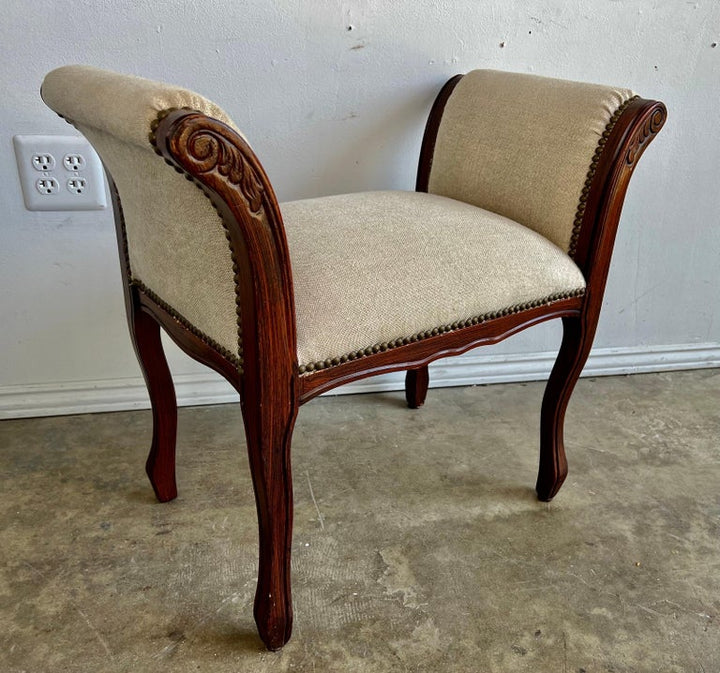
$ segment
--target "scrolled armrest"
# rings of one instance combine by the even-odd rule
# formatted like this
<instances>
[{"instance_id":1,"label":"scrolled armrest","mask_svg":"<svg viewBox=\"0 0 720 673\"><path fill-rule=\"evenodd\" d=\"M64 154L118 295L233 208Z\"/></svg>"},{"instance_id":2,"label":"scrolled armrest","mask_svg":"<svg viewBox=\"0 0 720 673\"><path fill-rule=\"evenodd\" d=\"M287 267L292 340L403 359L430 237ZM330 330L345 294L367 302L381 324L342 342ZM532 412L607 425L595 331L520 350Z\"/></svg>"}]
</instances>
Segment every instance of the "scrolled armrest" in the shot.
<instances>
[{"instance_id":1,"label":"scrolled armrest","mask_svg":"<svg viewBox=\"0 0 720 673\"><path fill-rule=\"evenodd\" d=\"M539 233L572 255L575 241L578 206L599 143L615 119L615 113L633 98L633 92L627 89L491 70L476 70L449 82L439 98L445 97L441 110L435 108L431 116L441 115L434 134L423 144L432 144L427 191L472 204L510 218Z\"/></svg>"},{"instance_id":2,"label":"scrolled armrest","mask_svg":"<svg viewBox=\"0 0 720 673\"><path fill-rule=\"evenodd\" d=\"M667 110L664 103L635 96L623 108L616 121L603 139L583 196L582 211L573 257L584 273L592 291L602 293L604 288L617 229L629 182L641 156L662 128L667 118Z\"/></svg>"},{"instance_id":3,"label":"scrolled armrest","mask_svg":"<svg viewBox=\"0 0 720 673\"><path fill-rule=\"evenodd\" d=\"M236 131L222 122L192 110L172 110L161 116L155 126L153 142L159 154L196 184L210 200L220 215L231 250L236 288L238 324L241 329L243 365L244 370L263 366L270 359L277 368L279 361L285 362L289 373L296 359L296 341L292 276L285 232L277 200L267 175L252 149Z\"/></svg>"}]
</instances>

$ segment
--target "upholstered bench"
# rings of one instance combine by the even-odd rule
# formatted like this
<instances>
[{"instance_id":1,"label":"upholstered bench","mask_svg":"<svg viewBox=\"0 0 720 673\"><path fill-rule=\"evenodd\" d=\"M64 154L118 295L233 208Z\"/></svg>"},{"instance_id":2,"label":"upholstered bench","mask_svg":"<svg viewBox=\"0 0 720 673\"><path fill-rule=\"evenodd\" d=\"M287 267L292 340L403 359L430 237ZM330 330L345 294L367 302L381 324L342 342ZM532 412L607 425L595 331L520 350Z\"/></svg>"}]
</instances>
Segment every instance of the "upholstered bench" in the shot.
<instances>
[{"instance_id":1,"label":"upholstered bench","mask_svg":"<svg viewBox=\"0 0 720 673\"><path fill-rule=\"evenodd\" d=\"M428 387L428 362L494 342L553 317L563 319L564 337L542 404L538 497L547 501L557 493L567 473L562 424L570 395L590 350L598 319L617 225L627 186L638 159L666 119L663 103L639 98L629 90L493 71L476 71L452 78L440 92L431 111L422 145L416 190L359 193L278 204L268 177L248 143L221 109L197 94L178 87L81 66L68 66L49 73L41 90L46 103L86 135L103 159L113 199L130 332L147 382L153 410L154 434L146 469L159 500L175 498L176 399L160 338L160 326L191 356L226 376L240 394L259 522L260 562L254 613L260 635L269 649L279 649L291 635L290 553L292 526L291 438L298 407L324 391L353 380L388 371L406 370L406 396L410 407L422 406Z\"/></svg>"}]
</instances>

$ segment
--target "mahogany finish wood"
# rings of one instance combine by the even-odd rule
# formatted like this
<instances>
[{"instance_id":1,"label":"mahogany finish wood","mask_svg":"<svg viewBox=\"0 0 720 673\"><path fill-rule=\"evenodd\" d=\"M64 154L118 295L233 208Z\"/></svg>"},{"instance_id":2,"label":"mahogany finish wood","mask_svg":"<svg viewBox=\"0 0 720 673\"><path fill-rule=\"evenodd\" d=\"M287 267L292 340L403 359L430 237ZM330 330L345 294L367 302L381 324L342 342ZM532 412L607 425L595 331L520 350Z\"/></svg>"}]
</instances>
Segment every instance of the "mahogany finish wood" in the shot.
<instances>
[{"instance_id":1,"label":"mahogany finish wood","mask_svg":"<svg viewBox=\"0 0 720 673\"><path fill-rule=\"evenodd\" d=\"M427 193L437 135L446 104L455 88L462 78L463 74L458 74L447 81L438 94L430 111L425 129L419 157L416 185L416 191Z\"/></svg>"},{"instance_id":2,"label":"mahogany finish wood","mask_svg":"<svg viewBox=\"0 0 720 673\"><path fill-rule=\"evenodd\" d=\"M208 196L223 220L234 263L243 366L230 380L239 391L259 523L259 569L254 614L261 638L270 650L278 649L289 639L292 628L292 606L290 584L290 557L293 513L290 447L292 432L298 408L295 320L291 272L286 239L277 201L267 176L253 152L238 134L222 123L195 112L175 111L164 117L156 130L157 147L166 158L193 179Z\"/></svg>"},{"instance_id":3,"label":"mahogany finish wood","mask_svg":"<svg viewBox=\"0 0 720 673\"><path fill-rule=\"evenodd\" d=\"M189 356L225 377L237 390L240 385L240 373L236 365L231 362L220 353L194 333L190 332L179 320L162 306L136 286L133 286L136 302L140 309L149 314L162 326L173 341Z\"/></svg>"},{"instance_id":4,"label":"mahogany finish wood","mask_svg":"<svg viewBox=\"0 0 720 673\"><path fill-rule=\"evenodd\" d=\"M164 502L174 499L177 495L175 472L175 459L177 420L177 405L172 378L162 347L159 323L142 310L135 310L131 322L131 332L137 356L148 388L153 414L153 434L151 448L146 464L146 471L159 501Z\"/></svg>"},{"instance_id":5,"label":"mahogany finish wood","mask_svg":"<svg viewBox=\"0 0 720 673\"><path fill-rule=\"evenodd\" d=\"M406 396L411 408L423 404L428 386L427 364L440 357L460 354L479 345L495 343L529 327L553 318L563 319L564 337L546 389L541 412L541 445L537 492L542 501L555 496L568 471L563 442L563 421L570 395L589 353L601 306L615 234L628 181L640 155L664 123L666 112L662 103L638 99L629 104L608 137L591 184L574 258L585 275L588 290L583 297L564 299L376 353L300 376L298 368L291 268L281 214L269 180L255 154L234 130L195 111L171 110L155 128L155 145L166 161L188 177L208 196L223 221L234 265L242 363L240 367L133 282L128 264L121 203L113 193L130 330L153 403L154 433L147 471L159 500L175 498L174 453L176 426L175 396L156 325L162 325L178 345L192 357L222 374L239 391L259 523L259 569L254 614L260 636L269 649L278 649L289 639L292 627L290 556L293 511L290 448L293 428L299 406L323 392L351 381L385 372L407 369ZM419 163L417 190L427 191L434 146L444 106L461 76L450 79L438 96L428 120Z\"/></svg>"},{"instance_id":6,"label":"mahogany finish wood","mask_svg":"<svg viewBox=\"0 0 720 673\"><path fill-rule=\"evenodd\" d=\"M540 461L536 490L540 500L549 501L556 495L567 475L568 467L564 447L563 430L565 413L573 390L590 352L601 309L614 242L628 184L639 158L664 124L667 114L665 106L659 102L636 98L629 103L608 137L588 193L586 208L574 257L586 277L587 288L580 317L563 319L563 338L560 350L546 387L541 410Z\"/></svg>"},{"instance_id":7,"label":"mahogany finish wood","mask_svg":"<svg viewBox=\"0 0 720 673\"><path fill-rule=\"evenodd\" d=\"M563 318L563 337L559 353L550 375L544 395L541 410L540 455L536 491L540 501L550 501L558 492L568 474L568 465L564 447L564 417L572 391L588 356L592 340L587 338L588 332L583 323L583 317Z\"/></svg>"},{"instance_id":8,"label":"mahogany finish wood","mask_svg":"<svg viewBox=\"0 0 720 673\"><path fill-rule=\"evenodd\" d=\"M580 314L583 301L582 297L559 300L544 306L536 307L436 336L360 358L329 368L302 375L300 379L300 402L304 403L322 393L349 382L384 373L418 368L442 357L459 355L481 345L495 344L531 326L551 319Z\"/></svg>"},{"instance_id":9,"label":"mahogany finish wood","mask_svg":"<svg viewBox=\"0 0 720 673\"><path fill-rule=\"evenodd\" d=\"M158 500L164 502L174 499L177 495L175 475L175 458L177 423L177 406L174 385L161 342L159 323L143 310L136 288L132 286L127 256L127 242L125 237L124 220L119 195L110 175L106 169L113 206L123 282L127 319L132 342L148 389L153 415L153 433L151 447L146 464L146 472Z\"/></svg>"},{"instance_id":10,"label":"mahogany finish wood","mask_svg":"<svg viewBox=\"0 0 720 673\"><path fill-rule=\"evenodd\" d=\"M425 401L429 384L429 376L428 365L417 368L408 370L406 374L405 385L405 389L406 401L409 408L416 409L422 407Z\"/></svg>"}]
</instances>

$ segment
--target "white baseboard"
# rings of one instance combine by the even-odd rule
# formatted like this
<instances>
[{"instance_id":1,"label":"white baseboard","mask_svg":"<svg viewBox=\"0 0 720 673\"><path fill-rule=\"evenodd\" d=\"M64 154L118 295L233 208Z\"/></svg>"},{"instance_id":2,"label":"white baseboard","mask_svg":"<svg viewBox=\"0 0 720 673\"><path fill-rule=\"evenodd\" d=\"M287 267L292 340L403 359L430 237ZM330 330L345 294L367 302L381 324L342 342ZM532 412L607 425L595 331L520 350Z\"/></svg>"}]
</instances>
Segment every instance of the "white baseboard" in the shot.
<instances>
[{"instance_id":1,"label":"white baseboard","mask_svg":"<svg viewBox=\"0 0 720 673\"><path fill-rule=\"evenodd\" d=\"M7 386L0 386L0 419L91 413L150 408L144 381L137 378ZM582 375L586 377L720 367L720 343L598 349L591 352ZM533 354L495 355L469 355L441 360L430 366L431 387L441 387L541 380L546 379L554 362L556 352L542 352ZM190 406L234 402L238 400L237 393L219 376L210 371L200 374L187 374L174 377L179 406ZM404 373L394 373L353 382L334 390L330 395L403 390Z\"/></svg>"}]
</instances>

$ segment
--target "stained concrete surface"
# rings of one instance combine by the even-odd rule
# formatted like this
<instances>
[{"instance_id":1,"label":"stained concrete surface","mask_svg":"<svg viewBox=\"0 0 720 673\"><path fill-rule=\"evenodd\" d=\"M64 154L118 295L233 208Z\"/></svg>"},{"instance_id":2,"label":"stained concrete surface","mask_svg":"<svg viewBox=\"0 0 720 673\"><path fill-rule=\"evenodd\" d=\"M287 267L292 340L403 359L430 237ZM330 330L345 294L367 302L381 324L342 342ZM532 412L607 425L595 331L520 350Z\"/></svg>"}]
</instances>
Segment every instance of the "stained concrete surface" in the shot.
<instances>
[{"instance_id":1,"label":"stained concrete surface","mask_svg":"<svg viewBox=\"0 0 720 673\"><path fill-rule=\"evenodd\" d=\"M571 473L558 497L549 506L534 499L539 407L542 383L432 390L423 410L407 410L399 393L323 398L301 408L293 445L296 510L293 549L295 627L292 641L278 654L263 651L251 618L256 562L255 514L238 404L180 410L177 501L157 504L142 471L150 430L149 411L10 421L1 423L0 672L282 671L589 672L720 672L720 370L580 380L571 405L565 430Z\"/></svg>"}]
</instances>

